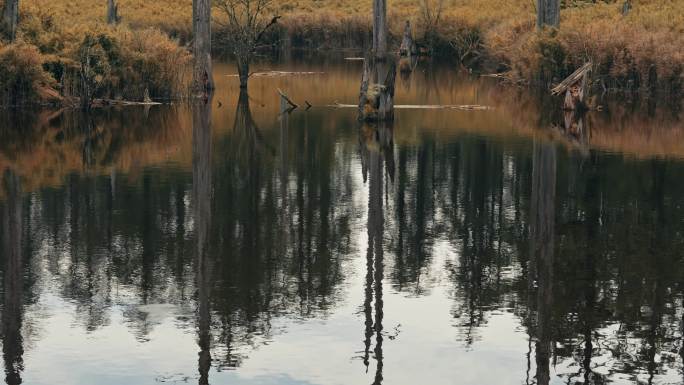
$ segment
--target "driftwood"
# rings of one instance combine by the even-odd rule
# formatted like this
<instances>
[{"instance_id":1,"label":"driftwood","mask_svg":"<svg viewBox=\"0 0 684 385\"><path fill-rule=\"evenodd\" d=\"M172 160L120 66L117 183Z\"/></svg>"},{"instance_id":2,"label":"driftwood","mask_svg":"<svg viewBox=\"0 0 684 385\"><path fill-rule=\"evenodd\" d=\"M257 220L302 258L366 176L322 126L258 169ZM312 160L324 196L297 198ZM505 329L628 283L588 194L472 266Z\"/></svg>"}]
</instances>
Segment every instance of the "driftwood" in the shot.
<instances>
[{"instance_id":1,"label":"driftwood","mask_svg":"<svg viewBox=\"0 0 684 385\"><path fill-rule=\"evenodd\" d=\"M588 62L572 74L551 90L552 95L557 96L565 93L564 103L563 108L566 110L574 110L586 108L585 101L588 74L591 70L592 66L592 62Z\"/></svg>"},{"instance_id":2,"label":"driftwood","mask_svg":"<svg viewBox=\"0 0 684 385\"><path fill-rule=\"evenodd\" d=\"M325 74L323 72L305 72L287 71L267 71L265 72L256 72L249 74L249 77L268 77L289 76L315 75ZM225 76L232 77L239 77L239 74L229 74Z\"/></svg>"},{"instance_id":3,"label":"driftwood","mask_svg":"<svg viewBox=\"0 0 684 385\"><path fill-rule=\"evenodd\" d=\"M93 99L90 104L91 107L119 106L150 106L161 105L164 103L150 101L146 101L140 102L124 100L110 99Z\"/></svg>"},{"instance_id":4,"label":"driftwood","mask_svg":"<svg viewBox=\"0 0 684 385\"><path fill-rule=\"evenodd\" d=\"M401 109L418 110L422 109L431 110L437 110L441 109L446 110L479 111L486 110L492 110L493 107L481 105L394 105L394 109ZM350 104L335 103L335 104L326 105L325 107L334 108L358 108L358 106Z\"/></svg>"},{"instance_id":5,"label":"driftwood","mask_svg":"<svg viewBox=\"0 0 684 385\"><path fill-rule=\"evenodd\" d=\"M290 99L283 91L278 88L277 91L279 94L281 98L281 112L285 111L290 112L295 109L299 107L299 106ZM289 108L287 107L289 104Z\"/></svg>"}]
</instances>

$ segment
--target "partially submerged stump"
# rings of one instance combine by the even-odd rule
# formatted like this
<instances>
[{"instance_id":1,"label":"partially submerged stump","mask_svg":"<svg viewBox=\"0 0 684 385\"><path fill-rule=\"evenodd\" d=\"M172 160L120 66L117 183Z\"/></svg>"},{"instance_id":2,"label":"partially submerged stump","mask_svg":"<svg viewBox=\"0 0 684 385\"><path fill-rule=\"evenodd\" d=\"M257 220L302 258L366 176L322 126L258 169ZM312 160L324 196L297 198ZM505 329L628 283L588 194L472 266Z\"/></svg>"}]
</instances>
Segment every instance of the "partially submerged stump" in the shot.
<instances>
[{"instance_id":1,"label":"partially submerged stump","mask_svg":"<svg viewBox=\"0 0 684 385\"><path fill-rule=\"evenodd\" d=\"M148 104L152 102L153 102L150 96L148 88L145 88L144 92L143 101L143 102Z\"/></svg>"},{"instance_id":2,"label":"partially submerged stump","mask_svg":"<svg viewBox=\"0 0 684 385\"><path fill-rule=\"evenodd\" d=\"M593 64L589 61L551 90L552 95L557 96L565 93L563 108L565 110L575 110L586 109L585 98L587 94L587 81L588 74L591 70Z\"/></svg>"},{"instance_id":3,"label":"partially submerged stump","mask_svg":"<svg viewBox=\"0 0 684 385\"><path fill-rule=\"evenodd\" d=\"M417 51L416 45L414 42L411 29L410 21L407 20L405 25L403 39L399 51L400 56L412 56L416 55Z\"/></svg>"},{"instance_id":4,"label":"partially submerged stump","mask_svg":"<svg viewBox=\"0 0 684 385\"><path fill-rule=\"evenodd\" d=\"M396 75L396 62L390 59L386 60L380 60L370 57L365 60L361 85L359 105L359 120L364 121L393 121L395 83Z\"/></svg>"}]
</instances>

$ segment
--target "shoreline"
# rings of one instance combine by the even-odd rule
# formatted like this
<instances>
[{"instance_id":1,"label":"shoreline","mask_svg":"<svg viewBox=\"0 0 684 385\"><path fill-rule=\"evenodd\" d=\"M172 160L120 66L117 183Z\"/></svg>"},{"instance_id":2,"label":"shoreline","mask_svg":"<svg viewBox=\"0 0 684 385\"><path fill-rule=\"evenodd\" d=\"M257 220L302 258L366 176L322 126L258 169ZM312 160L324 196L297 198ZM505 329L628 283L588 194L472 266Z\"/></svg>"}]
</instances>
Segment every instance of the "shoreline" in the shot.
<instances>
[{"instance_id":1,"label":"shoreline","mask_svg":"<svg viewBox=\"0 0 684 385\"><path fill-rule=\"evenodd\" d=\"M443 61L479 74L497 74L504 82L547 90L588 61L594 62L592 94L619 93L641 98L656 96L681 99L684 83L684 4L652 4L646 1L635 1L633 11L625 17L617 5L601 3L563 8L561 12L561 27L557 30L535 31L534 11L528 2L513 0L508 9L502 9L500 0L480 0L478 4L461 2L445 7L440 20L431 22L421 15L419 1L406 0L404 6L392 5L388 10L390 48L397 52L405 21L411 21L414 39L431 60ZM144 89L148 89L153 100L187 94L191 56L187 45L191 9L185 0L174 0L177 4L169 18L146 18L145 10L153 10L156 4L138 4L139 13L132 13L133 4L121 0L122 23L114 27L105 25L98 17L84 21L99 7L84 10L74 18L84 18L83 26L63 25L57 22L66 5L58 1L42 3L38 0L36 4L22 6L18 42L11 44L0 43L0 63L8 69L0 70L0 105L28 105L80 96L79 73L79 52L92 48L96 59L106 64L90 77L96 98L142 100ZM286 58L301 50L312 52L359 52L369 45L371 34L370 14L362 12L366 4L341 2L324 8L304 0L295 6L286 1L275 11L283 15L277 25L265 34L261 52ZM225 37L228 31L221 27L221 14L215 9L213 15L213 52L220 56L230 56ZM676 12L682 19L672 16L657 24L652 20Z\"/></svg>"}]
</instances>

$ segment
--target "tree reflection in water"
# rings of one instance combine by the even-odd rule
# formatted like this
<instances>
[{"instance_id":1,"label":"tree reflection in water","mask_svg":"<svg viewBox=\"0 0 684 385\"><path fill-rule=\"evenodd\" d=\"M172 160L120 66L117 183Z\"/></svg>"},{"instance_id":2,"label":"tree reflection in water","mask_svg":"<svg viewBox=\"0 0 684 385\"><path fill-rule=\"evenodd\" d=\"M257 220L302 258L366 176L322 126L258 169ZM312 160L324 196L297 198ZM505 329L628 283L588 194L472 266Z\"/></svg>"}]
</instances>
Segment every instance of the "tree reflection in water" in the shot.
<instances>
[{"instance_id":1,"label":"tree reflection in water","mask_svg":"<svg viewBox=\"0 0 684 385\"><path fill-rule=\"evenodd\" d=\"M363 309L365 317L364 364L368 369L372 335L375 334L375 346L373 351L376 361L376 370L373 384L381 384L383 379L383 306L384 250L384 214L383 205L384 173L393 183L394 173L394 156L393 129L384 122L377 125L363 124L359 130L359 144L364 182L368 182L368 216L367 223L368 241L366 263L366 280L365 284ZM374 310L371 304L374 300ZM373 309L375 313L373 320Z\"/></svg>"},{"instance_id":2,"label":"tree reflection in water","mask_svg":"<svg viewBox=\"0 0 684 385\"><path fill-rule=\"evenodd\" d=\"M536 363L537 371L536 375L537 383L541 385L548 385L550 380L549 367L550 359L553 353L553 340L552 331L553 327L552 312L554 301L553 285L554 279L554 259L556 171L556 149L553 143L535 143L533 151L532 193L531 204L530 237L530 264L531 278L536 281L537 298L536 305L537 316L536 323Z\"/></svg>"},{"instance_id":3,"label":"tree reflection in water","mask_svg":"<svg viewBox=\"0 0 684 385\"><path fill-rule=\"evenodd\" d=\"M3 187L6 198L5 205L2 211L2 247L4 267L4 298L2 320L2 333L3 355L6 375L5 380L8 385L17 385L22 383L24 344L22 335L24 282L24 261L22 248L23 226L23 209L20 177L10 170L6 170L3 179Z\"/></svg>"},{"instance_id":4,"label":"tree reflection in water","mask_svg":"<svg viewBox=\"0 0 684 385\"><path fill-rule=\"evenodd\" d=\"M397 128L365 126L353 131L353 119L340 118L334 131L323 129L326 116L315 111L281 116L269 124L244 93L228 115L227 132L211 128L219 115L209 104L192 106L192 166L172 164L122 172L117 162L131 147L158 148L169 137L183 137L181 120L149 111L149 122L177 128L158 137L138 125L134 134L124 128L135 121L111 112L116 130L102 129L103 116L94 119L96 129L78 131L78 120L61 116L63 130L37 135L39 143L77 148L75 164L63 181L29 189L19 174L5 171L2 178L3 352L8 383L18 383L32 368L22 368L23 350L42 344L39 336L33 345L23 343L33 335L28 325L44 316L26 306L48 291L73 306L73 326L91 332L104 330L121 311L124 325L141 344L151 340L158 324L145 308L160 304L172 306L175 327L197 331L199 383L209 383L209 374L242 366L256 346L274 339L276 320L329 319L353 292L346 283L358 277L363 296L363 362L367 368L376 360L374 383L393 375L386 337L384 308L395 295L422 299L448 291L450 311L457 334L451 344L473 351L489 336L491 321L502 313L512 314L532 339L529 373L536 383L605 383L619 379L658 383L675 370L682 379L682 291L684 232L684 167L680 161L661 159L639 160L582 149L579 155L542 137L510 143L468 134L445 138L423 130L412 136ZM359 257L354 243L365 230L368 236L364 271L358 272L344 263ZM355 187L364 179L370 195L361 197ZM357 223L367 201L367 223ZM401 323L401 308L391 313Z\"/></svg>"},{"instance_id":5,"label":"tree reflection in water","mask_svg":"<svg viewBox=\"0 0 684 385\"><path fill-rule=\"evenodd\" d=\"M212 141L211 118L211 105L212 97L207 100L196 100L193 105L193 128L192 199L195 228L196 255L195 262L198 307L197 314L199 335L198 340L200 350L199 355L199 384L204 385L209 383L209 370L211 366L211 307L210 303L212 276L213 271L211 258L209 254L212 204Z\"/></svg>"}]
</instances>

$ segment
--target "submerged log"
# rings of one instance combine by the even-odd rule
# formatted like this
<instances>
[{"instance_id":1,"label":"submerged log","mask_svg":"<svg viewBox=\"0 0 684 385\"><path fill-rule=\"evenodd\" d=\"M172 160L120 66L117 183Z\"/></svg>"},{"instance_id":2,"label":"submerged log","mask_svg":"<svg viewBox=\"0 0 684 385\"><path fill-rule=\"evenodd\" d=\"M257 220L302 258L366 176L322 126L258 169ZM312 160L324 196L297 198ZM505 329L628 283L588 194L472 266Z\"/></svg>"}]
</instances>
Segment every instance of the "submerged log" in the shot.
<instances>
[{"instance_id":1,"label":"submerged log","mask_svg":"<svg viewBox=\"0 0 684 385\"><path fill-rule=\"evenodd\" d=\"M565 93L563 108L565 110L576 110L586 108L585 99L587 92L587 80L588 74L591 70L593 64L589 61L551 90L552 95L557 96Z\"/></svg>"},{"instance_id":2,"label":"submerged log","mask_svg":"<svg viewBox=\"0 0 684 385\"><path fill-rule=\"evenodd\" d=\"M393 121L394 97L396 73L396 62L393 60L377 60L371 56L364 61L364 66L361 85L359 105L358 104L359 120L364 121Z\"/></svg>"}]
</instances>

